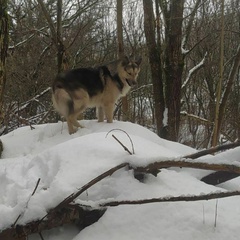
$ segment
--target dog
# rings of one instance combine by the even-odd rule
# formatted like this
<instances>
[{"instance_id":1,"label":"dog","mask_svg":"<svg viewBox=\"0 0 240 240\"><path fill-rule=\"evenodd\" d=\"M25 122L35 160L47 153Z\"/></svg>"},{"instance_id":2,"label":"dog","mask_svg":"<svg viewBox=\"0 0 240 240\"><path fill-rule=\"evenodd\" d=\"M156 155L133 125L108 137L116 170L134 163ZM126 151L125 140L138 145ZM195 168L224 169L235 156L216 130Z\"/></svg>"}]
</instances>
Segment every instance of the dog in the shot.
<instances>
[{"instance_id":1,"label":"dog","mask_svg":"<svg viewBox=\"0 0 240 240\"><path fill-rule=\"evenodd\" d=\"M54 107L59 114L66 118L69 134L72 134L76 132L77 128L83 128L77 120L80 114L87 108L97 107L98 122L104 122L104 115L109 123L113 123L113 113L115 104L119 98L126 95L132 87L137 84L137 77L140 70L141 58L134 60L126 56L122 58L105 65L93 68L78 68L63 72L57 75L52 86L52 99Z\"/></svg>"}]
</instances>

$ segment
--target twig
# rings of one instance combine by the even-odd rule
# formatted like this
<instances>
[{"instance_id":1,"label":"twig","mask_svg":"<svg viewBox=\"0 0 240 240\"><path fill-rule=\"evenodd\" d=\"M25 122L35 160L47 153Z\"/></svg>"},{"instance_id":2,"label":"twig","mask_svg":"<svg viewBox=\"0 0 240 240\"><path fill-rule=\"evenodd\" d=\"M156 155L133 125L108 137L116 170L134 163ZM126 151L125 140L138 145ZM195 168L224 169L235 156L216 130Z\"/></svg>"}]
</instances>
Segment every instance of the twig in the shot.
<instances>
[{"instance_id":1,"label":"twig","mask_svg":"<svg viewBox=\"0 0 240 240\"><path fill-rule=\"evenodd\" d=\"M29 202L31 198L31 196L33 196L35 193L39 185L41 179L39 178L33 191L27 202L26 203L25 209L20 213L12 226L15 227L15 226L18 221L22 216L25 210L28 206Z\"/></svg>"},{"instance_id":2,"label":"twig","mask_svg":"<svg viewBox=\"0 0 240 240\"><path fill-rule=\"evenodd\" d=\"M52 105L49 109L41 119L37 124L40 124L44 122L45 120L49 115L53 109Z\"/></svg>"},{"instance_id":3,"label":"twig","mask_svg":"<svg viewBox=\"0 0 240 240\"><path fill-rule=\"evenodd\" d=\"M29 125L31 130L35 129L32 125L28 120L21 117L17 114L13 112L12 114L15 115L20 122L21 123L27 125Z\"/></svg>"},{"instance_id":4,"label":"twig","mask_svg":"<svg viewBox=\"0 0 240 240\"><path fill-rule=\"evenodd\" d=\"M216 201L215 212L215 217L214 226L216 229L217 224L217 220L218 206L218 198Z\"/></svg>"},{"instance_id":5,"label":"twig","mask_svg":"<svg viewBox=\"0 0 240 240\"><path fill-rule=\"evenodd\" d=\"M132 154L130 155L135 154L135 152L133 142L129 134L125 131L121 129L113 129L109 131L106 135L107 138L108 134L112 132L113 131L117 131L115 130L120 131L121 131L125 133L129 139L131 143L132 149ZM122 146L124 145L120 143L121 142L117 140ZM126 151L125 147L124 148Z\"/></svg>"},{"instance_id":6,"label":"twig","mask_svg":"<svg viewBox=\"0 0 240 240\"><path fill-rule=\"evenodd\" d=\"M32 197L34 195L39 185L41 179L39 178L35 187L34 191L32 193Z\"/></svg>"},{"instance_id":7,"label":"twig","mask_svg":"<svg viewBox=\"0 0 240 240\"><path fill-rule=\"evenodd\" d=\"M124 148L125 152L126 150L131 156L132 154L126 146L122 144L120 140L114 135L111 136Z\"/></svg>"},{"instance_id":8,"label":"twig","mask_svg":"<svg viewBox=\"0 0 240 240\"><path fill-rule=\"evenodd\" d=\"M39 237L40 235L41 240L45 240L44 239L41 232L39 232Z\"/></svg>"}]
</instances>

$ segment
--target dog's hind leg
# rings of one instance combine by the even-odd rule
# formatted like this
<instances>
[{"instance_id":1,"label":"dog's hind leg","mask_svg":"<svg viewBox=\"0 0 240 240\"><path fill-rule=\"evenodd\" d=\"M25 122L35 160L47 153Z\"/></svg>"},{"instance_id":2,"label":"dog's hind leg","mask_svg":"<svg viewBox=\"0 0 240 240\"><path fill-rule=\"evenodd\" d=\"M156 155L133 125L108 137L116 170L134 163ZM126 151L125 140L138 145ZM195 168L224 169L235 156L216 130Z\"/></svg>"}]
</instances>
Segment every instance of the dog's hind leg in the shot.
<instances>
[{"instance_id":1,"label":"dog's hind leg","mask_svg":"<svg viewBox=\"0 0 240 240\"><path fill-rule=\"evenodd\" d=\"M70 116L69 116L65 119L67 120L68 130L69 134L71 134L75 133L77 129L75 128L74 127L73 122L72 124L72 120Z\"/></svg>"},{"instance_id":2,"label":"dog's hind leg","mask_svg":"<svg viewBox=\"0 0 240 240\"><path fill-rule=\"evenodd\" d=\"M74 115L75 114L73 114L69 115L66 119L67 121L69 134L72 134L76 132L77 130L77 128L83 128L83 126L79 123Z\"/></svg>"},{"instance_id":3,"label":"dog's hind leg","mask_svg":"<svg viewBox=\"0 0 240 240\"><path fill-rule=\"evenodd\" d=\"M69 114L67 118L68 127L69 131L69 134L72 134L76 132L77 130L77 128L83 128L83 126L79 123L77 119L78 117L82 112L82 111L86 108L82 106L78 111L74 110L73 113Z\"/></svg>"},{"instance_id":4,"label":"dog's hind leg","mask_svg":"<svg viewBox=\"0 0 240 240\"><path fill-rule=\"evenodd\" d=\"M75 114L71 117L71 121L74 126L78 128L83 128L83 126L78 122L77 118L79 114Z\"/></svg>"},{"instance_id":5,"label":"dog's hind leg","mask_svg":"<svg viewBox=\"0 0 240 240\"><path fill-rule=\"evenodd\" d=\"M85 97L78 99L73 102L73 107L71 112L68 117L68 126L70 127L69 132L71 134L77 131L76 127L77 128L83 128L83 127L78 121L78 116L82 114L82 113L86 108L86 103L85 105L86 99L86 97L84 98Z\"/></svg>"}]
</instances>

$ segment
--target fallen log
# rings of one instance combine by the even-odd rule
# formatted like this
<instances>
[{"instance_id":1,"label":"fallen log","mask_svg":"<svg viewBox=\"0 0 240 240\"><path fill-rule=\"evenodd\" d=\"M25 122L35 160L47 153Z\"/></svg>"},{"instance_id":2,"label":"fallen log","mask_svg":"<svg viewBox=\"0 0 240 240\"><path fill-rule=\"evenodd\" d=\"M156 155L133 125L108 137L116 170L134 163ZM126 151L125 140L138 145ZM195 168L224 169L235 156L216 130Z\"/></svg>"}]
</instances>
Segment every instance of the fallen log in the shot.
<instances>
[{"instance_id":1,"label":"fallen log","mask_svg":"<svg viewBox=\"0 0 240 240\"><path fill-rule=\"evenodd\" d=\"M72 223L76 224L81 230L97 221L104 214L106 210L105 208L98 209L84 208L78 205L69 205L57 210L51 210L49 214L47 219L41 220L33 221L24 225L17 225L6 229L0 232L0 240L12 240L27 239L27 235L28 236L35 233L40 233L44 230L47 230L67 224Z\"/></svg>"}]
</instances>

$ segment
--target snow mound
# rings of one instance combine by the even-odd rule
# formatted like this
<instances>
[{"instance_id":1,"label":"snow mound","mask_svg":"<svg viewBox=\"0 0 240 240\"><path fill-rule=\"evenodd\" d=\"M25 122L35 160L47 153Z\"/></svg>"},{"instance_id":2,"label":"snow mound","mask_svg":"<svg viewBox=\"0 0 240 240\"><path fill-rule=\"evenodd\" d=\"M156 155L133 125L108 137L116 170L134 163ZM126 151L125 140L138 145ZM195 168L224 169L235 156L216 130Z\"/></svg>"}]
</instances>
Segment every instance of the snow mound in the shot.
<instances>
[{"instance_id":1,"label":"snow mound","mask_svg":"<svg viewBox=\"0 0 240 240\"><path fill-rule=\"evenodd\" d=\"M171 159L195 152L195 150L177 143L164 140L152 132L136 124L116 121L110 124L84 120L80 122L85 128L78 130L74 135L69 135L65 123L46 124L34 126L33 131L28 127L20 128L0 138L5 146L0 163L0 230L9 227L17 218L21 214L18 224L22 224L43 217L49 209L55 206L70 194L76 191L91 180L109 169L121 163L128 162L136 165L143 166L156 161ZM214 221L216 200L190 203L161 203L133 206L121 206L109 209L98 222L90 226L79 233L76 228L66 226L43 234L45 240L57 240L104 239L108 238L112 240L123 239L190 239L224 239L228 238L235 239L240 235L239 223L240 208L238 208L239 197L218 200L218 226L214 229ZM157 177L148 176L145 183L141 183L134 178L132 171L121 169L92 187L85 193L81 195L77 201L83 204L92 205L109 200L134 200L159 197L207 193L219 190L223 188L206 185L198 180L196 176L189 171L170 169L164 169ZM236 161L239 154L240 148L220 154L223 158L227 158ZM131 155L123 149L121 145L112 137L113 133L131 152L133 143L135 154ZM31 196L39 178L39 185L35 194ZM39 238L33 235L29 239L36 240ZM232 188L237 185L235 178ZM207 159L213 159L210 155ZM230 189L232 184L228 183Z\"/></svg>"}]
</instances>

